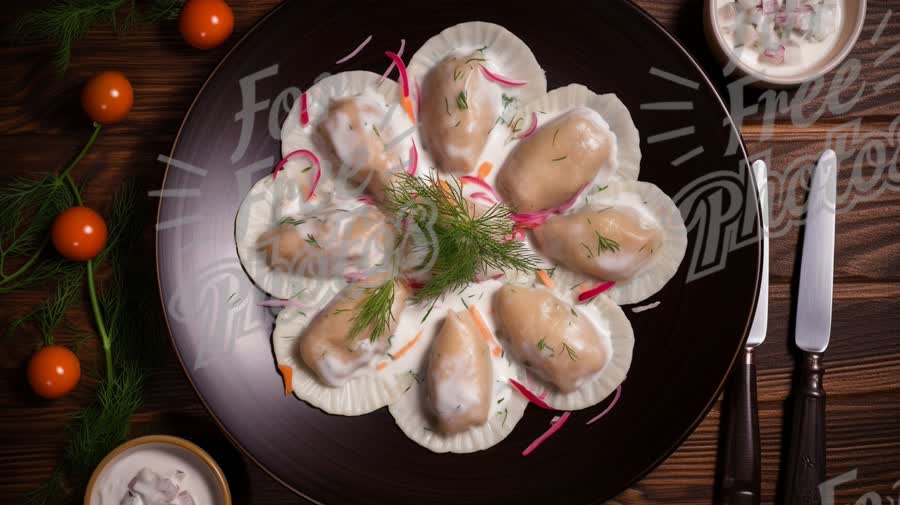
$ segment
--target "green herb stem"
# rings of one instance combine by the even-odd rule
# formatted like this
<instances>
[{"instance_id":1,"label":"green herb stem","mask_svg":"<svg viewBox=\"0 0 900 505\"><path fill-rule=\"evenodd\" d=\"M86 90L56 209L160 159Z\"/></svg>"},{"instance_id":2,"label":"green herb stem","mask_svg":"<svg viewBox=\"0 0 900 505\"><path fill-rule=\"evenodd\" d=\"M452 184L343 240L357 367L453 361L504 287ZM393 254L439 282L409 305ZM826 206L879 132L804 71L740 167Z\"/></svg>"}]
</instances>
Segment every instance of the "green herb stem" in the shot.
<instances>
[{"instance_id":1,"label":"green herb stem","mask_svg":"<svg viewBox=\"0 0 900 505\"><path fill-rule=\"evenodd\" d=\"M102 124L94 122L94 130L88 141L76 157L66 168L60 175L61 178L67 178L71 179L69 175L73 168L78 165L96 141L102 128Z\"/></svg>"},{"instance_id":2,"label":"green herb stem","mask_svg":"<svg viewBox=\"0 0 900 505\"><path fill-rule=\"evenodd\" d=\"M114 380L113 371L113 364L111 352L111 343L106 328L103 317L101 313L95 286L93 266L93 260L88 260L86 268L87 272L88 290L93 313L104 351L106 364L106 377L108 381Z\"/></svg>"}]
</instances>

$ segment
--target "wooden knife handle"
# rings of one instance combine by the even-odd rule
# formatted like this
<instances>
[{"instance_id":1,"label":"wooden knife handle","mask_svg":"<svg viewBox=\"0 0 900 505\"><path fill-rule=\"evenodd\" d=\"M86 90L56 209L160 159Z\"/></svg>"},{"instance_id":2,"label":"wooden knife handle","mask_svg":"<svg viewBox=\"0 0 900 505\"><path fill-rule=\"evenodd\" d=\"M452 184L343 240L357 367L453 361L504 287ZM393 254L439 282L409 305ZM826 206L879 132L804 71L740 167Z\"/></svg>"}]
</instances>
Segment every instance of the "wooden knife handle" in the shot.
<instances>
[{"instance_id":1,"label":"wooden knife handle","mask_svg":"<svg viewBox=\"0 0 900 505\"><path fill-rule=\"evenodd\" d=\"M720 503L724 505L760 505L760 452L755 361L753 348L747 348L733 374L727 409L726 442L725 454L720 483Z\"/></svg>"},{"instance_id":2,"label":"wooden knife handle","mask_svg":"<svg viewBox=\"0 0 900 505\"><path fill-rule=\"evenodd\" d=\"M803 367L800 375L801 383L795 386L795 401L793 415L793 422L785 486L785 505L821 505L821 498L818 487L826 478L825 441L825 392L823 386L824 368L822 362L822 354L806 352L803 357Z\"/></svg>"}]
</instances>

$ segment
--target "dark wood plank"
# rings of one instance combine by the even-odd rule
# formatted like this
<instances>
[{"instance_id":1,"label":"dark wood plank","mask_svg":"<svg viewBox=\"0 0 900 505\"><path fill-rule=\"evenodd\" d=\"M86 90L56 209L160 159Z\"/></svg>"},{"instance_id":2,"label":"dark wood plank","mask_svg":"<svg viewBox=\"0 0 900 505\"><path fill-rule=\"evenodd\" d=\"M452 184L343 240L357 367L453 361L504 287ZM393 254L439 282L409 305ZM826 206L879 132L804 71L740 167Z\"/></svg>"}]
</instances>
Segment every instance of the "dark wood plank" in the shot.
<instances>
[{"instance_id":1,"label":"dark wood plank","mask_svg":"<svg viewBox=\"0 0 900 505\"><path fill-rule=\"evenodd\" d=\"M98 69L115 68L128 74L138 97L127 122L107 129L97 146L78 169L77 176L92 178L85 197L100 207L125 177L138 177L147 189L159 186L163 166L155 161L158 154L168 152L184 114L204 80L228 48L202 52L185 47L172 22L158 27L149 25L122 36L103 28L76 45L71 70L61 79L47 63L47 46L0 47L7 77L0 82L0 156L7 160L3 176L55 169L67 162L91 131L88 122L80 113L77 97L82 81ZM895 169L878 177L886 189L861 191L859 203L838 217L835 302L832 344L827 357L829 478L857 468L859 478L838 488L837 503L853 502L867 491L890 497L900 464L900 343L895 335L900 323L900 268L898 176ZM898 137L885 135L900 110L900 86L894 85L875 93L872 86L900 73L900 57L894 56L875 68L875 59L900 41L900 0L870 2L864 37L851 56L862 61L863 72L850 94L867 84L858 103L844 114L827 113L810 126L790 126L790 114L778 114L776 127L768 127L759 114L746 118L744 131L750 153L759 154L771 149L772 170L784 178L802 169L793 160L811 159L828 145L827 137L845 129L847 120L858 120L862 133L882 136L890 156L898 146ZM36 341L34 329L25 327L0 346L0 494L13 503L47 476L61 453L65 418L93 399L93 382L87 378L71 396L53 403L34 399L24 382L24 365ZM134 419L134 434L162 431L189 436L209 449L225 468L239 504L294 504L300 501L229 444L205 411L170 351L167 360L148 386L145 403ZM798 235L797 226L786 226L772 241L773 283L769 338L759 351L759 388L762 441L764 503L772 503L780 464L784 406L790 387L793 359L790 349L791 283L797 272L795 263ZM717 405L696 431L673 456L616 501L629 504L693 504L711 502L721 414ZM700 30L700 0L639 0L640 4L682 39L725 90ZM237 26L231 44L276 4L275 0L233 1ZM7 324L44 298L44 292L32 290L0 298L0 320ZM870 159L861 164L861 174L853 174L854 158L842 163L838 192L873 176L880 167ZM773 183L774 211L778 215L803 189ZM90 329L84 306L69 311L73 326ZM85 364L97 364L96 343L89 342L79 351ZM874 45L868 41L889 10L893 11L880 40ZM26 7L24 2L0 15L0 21L7 21ZM822 96L803 106L806 115L822 106ZM756 102L765 92L747 91L747 101ZM61 331L60 342L73 343L76 337ZM846 153L855 156L863 145L855 145Z\"/></svg>"}]
</instances>

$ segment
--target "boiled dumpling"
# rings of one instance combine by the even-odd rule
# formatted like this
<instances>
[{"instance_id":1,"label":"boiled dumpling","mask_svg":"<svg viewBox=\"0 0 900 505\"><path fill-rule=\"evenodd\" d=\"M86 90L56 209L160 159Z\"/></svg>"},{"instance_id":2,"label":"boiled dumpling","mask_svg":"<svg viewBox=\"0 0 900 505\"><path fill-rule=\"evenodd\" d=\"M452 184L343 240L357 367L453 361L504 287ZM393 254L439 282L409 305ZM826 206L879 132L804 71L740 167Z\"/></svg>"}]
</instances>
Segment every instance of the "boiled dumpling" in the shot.
<instances>
[{"instance_id":1,"label":"boiled dumpling","mask_svg":"<svg viewBox=\"0 0 900 505\"><path fill-rule=\"evenodd\" d=\"M265 255L267 263L275 270L319 277L332 277L355 271L365 270L382 261L391 251L395 236L395 230L386 220L383 214L370 205L350 211L335 209L324 212L320 216L284 219L273 229L261 235L257 241L257 248Z\"/></svg>"},{"instance_id":2,"label":"boiled dumpling","mask_svg":"<svg viewBox=\"0 0 900 505\"><path fill-rule=\"evenodd\" d=\"M578 107L541 126L530 136L518 142L502 166L497 176L497 189L507 202L519 212L533 212L558 207L575 196L579 190L594 179L603 168L612 173L610 157L615 138L599 117L597 113L584 107Z\"/></svg>"},{"instance_id":3,"label":"boiled dumpling","mask_svg":"<svg viewBox=\"0 0 900 505\"><path fill-rule=\"evenodd\" d=\"M300 358L324 385L339 387L352 377L356 371L370 364L375 358L384 354L389 348L388 336L393 332L410 292L403 283L395 282L394 297L389 325L384 334L374 340L370 338L373 330L371 326L362 330L358 335L351 336L353 320L361 303L365 298L368 289L378 288L380 282L373 279L352 284L336 295L335 299L317 314L298 341Z\"/></svg>"},{"instance_id":4,"label":"boiled dumpling","mask_svg":"<svg viewBox=\"0 0 900 505\"><path fill-rule=\"evenodd\" d=\"M384 126L385 110L373 97L364 95L354 97L338 99L331 102L321 129L340 165L337 173L363 188L377 201L383 201L385 188L389 187L394 174L402 168L401 158L396 147L392 148L387 147L399 132L394 132L389 126Z\"/></svg>"},{"instance_id":5,"label":"boiled dumpling","mask_svg":"<svg viewBox=\"0 0 900 505\"><path fill-rule=\"evenodd\" d=\"M601 337L586 316L580 315L570 306L545 290L504 285L496 294L493 301L495 317L499 326L499 335L510 343L508 350L517 359L542 379L554 385L563 393L575 391L606 365L607 357Z\"/></svg>"},{"instance_id":6,"label":"boiled dumpling","mask_svg":"<svg viewBox=\"0 0 900 505\"><path fill-rule=\"evenodd\" d=\"M534 231L536 245L543 254L575 271L590 275L601 280L622 281L632 278L642 272L650 263L663 241L663 232L654 221L644 216L637 210L627 206L589 207L572 214L552 217Z\"/></svg>"},{"instance_id":7,"label":"boiled dumpling","mask_svg":"<svg viewBox=\"0 0 900 505\"><path fill-rule=\"evenodd\" d=\"M484 54L477 52L462 54L453 52L435 65L426 75L422 85L421 128L423 139L438 168L446 173L457 174L466 174L474 169L488 140L488 136L497 119L501 101L495 86L484 78L479 68L480 62L484 61Z\"/></svg>"},{"instance_id":8,"label":"boiled dumpling","mask_svg":"<svg viewBox=\"0 0 900 505\"><path fill-rule=\"evenodd\" d=\"M444 433L455 433L486 423L490 411L492 384L492 365L488 345L467 312L450 311L430 348L427 377L427 396L429 405L437 421L437 429Z\"/></svg>"}]
</instances>

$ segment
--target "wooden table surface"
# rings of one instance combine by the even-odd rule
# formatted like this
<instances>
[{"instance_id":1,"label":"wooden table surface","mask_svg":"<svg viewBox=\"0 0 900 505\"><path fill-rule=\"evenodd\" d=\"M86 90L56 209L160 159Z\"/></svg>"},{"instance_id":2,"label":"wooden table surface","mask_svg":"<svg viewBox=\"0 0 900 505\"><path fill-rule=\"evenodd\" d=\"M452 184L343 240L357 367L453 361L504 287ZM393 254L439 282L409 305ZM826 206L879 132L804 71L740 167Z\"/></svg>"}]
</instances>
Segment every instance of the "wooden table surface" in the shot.
<instances>
[{"instance_id":1,"label":"wooden table surface","mask_svg":"<svg viewBox=\"0 0 900 505\"><path fill-rule=\"evenodd\" d=\"M839 174L838 193L844 195L837 219L833 329L826 360L828 477L856 471L855 479L838 486L836 503L852 503L869 491L883 497L860 503L900 503L900 250L900 173L897 166L900 143L900 27L900 0L870 0L864 31L851 56L859 62L860 76L844 75L849 85L824 107L833 72L816 96L781 93L795 105L794 112L780 111L773 125L759 112L746 116L741 129L751 154L768 158L772 172L773 215L778 216L803 192L775 182L775 174L788 180L802 172L795 160L817 156L840 132L849 136ZM157 154L169 152L182 118L205 79L230 46L278 2L274 0L232 1L237 27L228 45L205 53L185 47L174 23L143 27L122 35L102 27L76 45L70 69L61 79L50 66L47 45L0 46L5 76L0 84L0 159L6 159L1 176L59 170L89 137L90 126L79 111L78 93L85 79L96 71L115 68L124 72L135 86L135 106L126 122L108 129L74 174L91 179L84 196L91 205L102 208L115 188L128 178L136 178L145 189L159 188L165 167L156 161ZM95 382L85 378L73 394L54 402L41 401L30 393L24 379L25 364L39 337L27 326L2 342L0 361L0 495L5 503L20 503L23 495L47 477L62 452L66 418L93 399ZM784 410L794 366L789 329L799 267L797 252L799 229L778 219L771 245L771 297L768 339L758 352L763 503L773 503L783 455ZM133 418L133 433L164 432L186 436L206 447L224 466L238 504L300 504L300 500L231 446L202 407L170 349L165 365L149 383L143 406ZM721 415L718 403L692 436L668 460L616 500L622 503L694 504L712 503ZM705 44L700 24L701 0L638 0L641 5L685 43L727 94L726 82ZM46 296L37 289L0 296L0 319L4 327ZM86 304L70 310L70 326L92 332ZM746 91L745 103L776 103L776 92ZM22 1L4 9L0 22L12 20L32 3ZM97 363L91 344L81 348L82 362ZM59 331L59 342L72 343L77 337L70 330ZM804 116L818 119L807 126L793 121Z\"/></svg>"}]
</instances>

